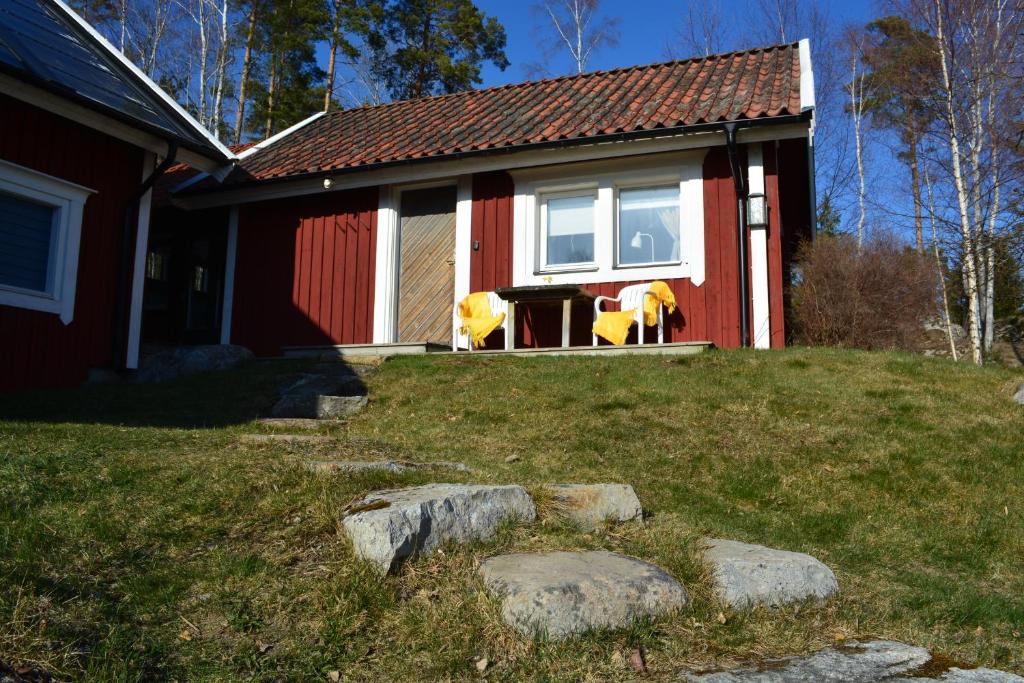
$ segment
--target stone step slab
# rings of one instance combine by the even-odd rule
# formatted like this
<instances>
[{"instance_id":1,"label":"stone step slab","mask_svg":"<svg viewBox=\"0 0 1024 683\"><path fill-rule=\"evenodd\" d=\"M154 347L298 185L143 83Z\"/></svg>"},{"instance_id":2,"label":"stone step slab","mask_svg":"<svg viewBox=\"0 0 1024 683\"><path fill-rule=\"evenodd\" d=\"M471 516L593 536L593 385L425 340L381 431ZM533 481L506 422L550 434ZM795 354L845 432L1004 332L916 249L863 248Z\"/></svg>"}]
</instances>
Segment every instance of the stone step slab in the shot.
<instances>
[{"instance_id":1,"label":"stone step slab","mask_svg":"<svg viewBox=\"0 0 1024 683\"><path fill-rule=\"evenodd\" d=\"M321 420L334 419L347 419L358 413L368 405L368 397L364 395L351 396L317 395L316 400L316 418Z\"/></svg>"},{"instance_id":2,"label":"stone step slab","mask_svg":"<svg viewBox=\"0 0 1024 683\"><path fill-rule=\"evenodd\" d=\"M685 606L689 599L684 587L661 568L638 559L606 551L560 552L511 554L492 557L482 563L480 571L489 594L501 601L501 610L504 621L523 636L545 636L558 641L590 630L624 628L637 619L670 613Z\"/></svg>"},{"instance_id":3,"label":"stone step slab","mask_svg":"<svg viewBox=\"0 0 1024 683\"><path fill-rule=\"evenodd\" d=\"M582 529L590 531L595 529L605 522L625 522L642 520L643 512L640 502L632 486L625 484L553 484L545 487L551 496L556 513L570 520Z\"/></svg>"},{"instance_id":4,"label":"stone step slab","mask_svg":"<svg viewBox=\"0 0 1024 683\"><path fill-rule=\"evenodd\" d=\"M303 434L243 434L239 438L242 443L248 445L303 445L314 446L325 445L333 442L332 437L325 435Z\"/></svg>"},{"instance_id":5,"label":"stone step slab","mask_svg":"<svg viewBox=\"0 0 1024 683\"><path fill-rule=\"evenodd\" d=\"M442 468L465 472L471 472L470 468L462 463L446 461L438 461L418 463L414 462L393 460L369 461L333 460L329 461L309 461L305 463L306 468L315 472L331 473L335 472L354 473L366 471L386 471L394 473L403 473L419 469Z\"/></svg>"},{"instance_id":6,"label":"stone step slab","mask_svg":"<svg viewBox=\"0 0 1024 683\"><path fill-rule=\"evenodd\" d=\"M838 583L831 569L810 555L723 539L706 539L707 549L704 556L712 568L714 581L718 594L731 608L742 609L759 605L778 606L810 598L824 599L838 592Z\"/></svg>"},{"instance_id":7,"label":"stone step slab","mask_svg":"<svg viewBox=\"0 0 1024 683\"><path fill-rule=\"evenodd\" d=\"M892 641L880 640L860 643L851 642L842 646L822 650L807 656L764 661L755 666L715 672L684 672L677 680L681 683L812 683L820 682L871 683L887 681L905 681L909 683L943 682L948 683L1024 683L1024 677L990 669L949 668L937 667L927 649Z\"/></svg>"},{"instance_id":8,"label":"stone step slab","mask_svg":"<svg viewBox=\"0 0 1024 683\"><path fill-rule=\"evenodd\" d=\"M315 418L259 418L256 423L269 427L287 429L301 429L314 430L324 425L324 422Z\"/></svg>"},{"instance_id":9,"label":"stone step slab","mask_svg":"<svg viewBox=\"0 0 1024 683\"><path fill-rule=\"evenodd\" d=\"M354 507L358 511L343 517L342 524L353 544L355 555L371 562L383 572L394 571L404 559L414 555L428 555L445 542L465 542L485 539L493 535L506 520L513 519L530 523L537 517L534 503L523 487L515 485L499 486L440 483L408 488L373 492Z\"/></svg>"}]
</instances>

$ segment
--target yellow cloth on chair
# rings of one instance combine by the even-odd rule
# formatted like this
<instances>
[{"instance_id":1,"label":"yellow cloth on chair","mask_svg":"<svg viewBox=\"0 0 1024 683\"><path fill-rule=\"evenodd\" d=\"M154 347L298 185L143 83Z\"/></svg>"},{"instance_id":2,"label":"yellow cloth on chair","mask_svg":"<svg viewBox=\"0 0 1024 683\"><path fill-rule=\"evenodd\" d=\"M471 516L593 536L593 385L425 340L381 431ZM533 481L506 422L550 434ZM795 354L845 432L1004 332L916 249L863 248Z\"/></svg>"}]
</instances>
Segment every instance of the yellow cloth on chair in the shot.
<instances>
[{"instance_id":1,"label":"yellow cloth on chair","mask_svg":"<svg viewBox=\"0 0 1024 683\"><path fill-rule=\"evenodd\" d=\"M672 291L664 281L655 281L651 283L648 291L653 292L656 297L645 296L644 301L644 317L645 325L649 326L653 326L657 324L657 314L659 306L664 305L670 315L676 310L676 300Z\"/></svg>"},{"instance_id":2,"label":"yellow cloth on chair","mask_svg":"<svg viewBox=\"0 0 1024 683\"><path fill-rule=\"evenodd\" d=\"M501 313L494 317L492 313L487 292L476 292L468 295L458 304L459 315L462 321L460 332L471 337L471 342L475 348L484 347L486 338L489 334L502 325L505 319L505 313Z\"/></svg>"},{"instance_id":3,"label":"yellow cloth on chair","mask_svg":"<svg viewBox=\"0 0 1024 683\"><path fill-rule=\"evenodd\" d=\"M603 338L615 345L624 345L630 329L635 322L636 309L621 311L604 311L600 312L592 328L594 334Z\"/></svg>"}]
</instances>

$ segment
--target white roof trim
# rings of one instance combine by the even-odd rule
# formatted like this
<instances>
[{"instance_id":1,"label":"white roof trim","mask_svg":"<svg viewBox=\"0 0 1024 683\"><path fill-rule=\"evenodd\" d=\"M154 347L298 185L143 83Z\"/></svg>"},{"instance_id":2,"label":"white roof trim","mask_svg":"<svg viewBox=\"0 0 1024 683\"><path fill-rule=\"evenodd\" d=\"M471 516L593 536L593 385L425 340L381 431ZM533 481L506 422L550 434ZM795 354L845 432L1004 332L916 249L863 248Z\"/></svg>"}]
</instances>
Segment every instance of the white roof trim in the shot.
<instances>
[{"instance_id":1,"label":"white roof trim","mask_svg":"<svg viewBox=\"0 0 1024 683\"><path fill-rule=\"evenodd\" d=\"M238 160L244 159L275 143L317 119L325 115L326 112L321 111L291 126L245 150L237 155Z\"/></svg>"},{"instance_id":2,"label":"white roof trim","mask_svg":"<svg viewBox=\"0 0 1024 683\"><path fill-rule=\"evenodd\" d=\"M126 57L110 43L87 22L61 0L52 0L53 4L61 10L92 37L114 57L126 67L166 104L187 121L188 124L214 147L229 159L233 159L237 157L211 133L197 121L160 87L130 60Z\"/></svg>"},{"instance_id":3,"label":"white roof trim","mask_svg":"<svg viewBox=\"0 0 1024 683\"><path fill-rule=\"evenodd\" d=\"M801 111L815 108L815 98L814 79L812 66L810 44L809 39L804 38L799 41L800 85L800 89Z\"/></svg>"}]
</instances>

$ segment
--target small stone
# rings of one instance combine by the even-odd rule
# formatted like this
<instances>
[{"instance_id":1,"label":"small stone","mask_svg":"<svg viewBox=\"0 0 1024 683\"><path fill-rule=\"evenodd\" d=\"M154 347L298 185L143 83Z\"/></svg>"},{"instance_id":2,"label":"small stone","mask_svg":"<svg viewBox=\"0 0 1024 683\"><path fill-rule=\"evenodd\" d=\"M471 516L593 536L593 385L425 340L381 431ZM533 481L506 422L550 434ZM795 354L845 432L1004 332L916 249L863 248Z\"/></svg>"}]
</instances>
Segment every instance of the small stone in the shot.
<instances>
[{"instance_id":1,"label":"small stone","mask_svg":"<svg viewBox=\"0 0 1024 683\"><path fill-rule=\"evenodd\" d=\"M321 419L345 419L351 417L361 411L368 403L368 396L341 396L319 395L316 400L316 418Z\"/></svg>"},{"instance_id":2,"label":"small stone","mask_svg":"<svg viewBox=\"0 0 1024 683\"><path fill-rule=\"evenodd\" d=\"M513 519L529 523L537 517L532 499L521 486L493 486L442 483L409 488L375 492L363 499L355 508L374 507L346 516L341 523L352 541L356 556L374 563L383 572L394 570L402 560L414 555L428 555L447 541L462 542L485 539L493 535L506 520Z\"/></svg>"},{"instance_id":3,"label":"small stone","mask_svg":"<svg viewBox=\"0 0 1024 683\"><path fill-rule=\"evenodd\" d=\"M927 649L892 641L874 641L859 643L851 640L847 644L819 651L807 656L763 661L754 666L714 672L684 672L677 680L681 683L800 683L815 681L842 681L846 683L876 683L882 681L902 681L920 683L1024 683L1024 677L989 669L965 669L953 667L933 673L928 670L935 665Z\"/></svg>"},{"instance_id":4,"label":"small stone","mask_svg":"<svg viewBox=\"0 0 1024 683\"><path fill-rule=\"evenodd\" d=\"M642 520L643 511L640 502L631 486L624 484L555 484L546 487L552 495L552 500L556 512L568 518L585 530L593 530L606 521L619 522Z\"/></svg>"},{"instance_id":5,"label":"small stone","mask_svg":"<svg viewBox=\"0 0 1024 683\"><path fill-rule=\"evenodd\" d=\"M760 604L776 606L813 597L823 600L838 591L838 583L830 568L809 555L722 539L707 539L708 548L704 557L713 567L714 580L720 597L731 607L741 609Z\"/></svg>"},{"instance_id":6,"label":"small stone","mask_svg":"<svg viewBox=\"0 0 1024 683\"><path fill-rule=\"evenodd\" d=\"M1014 394L1014 399L1019 405L1024 405L1024 382L1019 387L1015 395Z\"/></svg>"},{"instance_id":7,"label":"small stone","mask_svg":"<svg viewBox=\"0 0 1024 683\"><path fill-rule=\"evenodd\" d=\"M475 667L477 671L481 673L485 672L489 665L489 661L485 656L476 661Z\"/></svg>"},{"instance_id":8,"label":"small stone","mask_svg":"<svg viewBox=\"0 0 1024 683\"><path fill-rule=\"evenodd\" d=\"M267 445L274 444L297 445L322 445L332 442L332 437L324 435L313 435L305 434L301 435L291 434L243 434L240 438L241 442L248 445Z\"/></svg>"},{"instance_id":9,"label":"small stone","mask_svg":"<svg viewBox=\"0 0 1024 683\"><path fill-rule=\"evenodd\" d=\"M669 613L686 605L689 597L682 585L659 567L641 560L606 551L509 554L493 557L482 563L480 570L487 590L500 601L503 620L522 635L531 636L544 634L553 639L562 639L594 629L625 628L636 619Z\"/></svg>"},{"instance_id":10,"label":"small stone","mask_svg":"<svg viewBox=\"0 0 1024 683\"><path fill-rule=\"evenodd\" d=\"M516 462L520 460L520 456L516 454L513 454L506 457L505 456L504 462L508 463L512 463Z\"/></svg>"}]
</instances>

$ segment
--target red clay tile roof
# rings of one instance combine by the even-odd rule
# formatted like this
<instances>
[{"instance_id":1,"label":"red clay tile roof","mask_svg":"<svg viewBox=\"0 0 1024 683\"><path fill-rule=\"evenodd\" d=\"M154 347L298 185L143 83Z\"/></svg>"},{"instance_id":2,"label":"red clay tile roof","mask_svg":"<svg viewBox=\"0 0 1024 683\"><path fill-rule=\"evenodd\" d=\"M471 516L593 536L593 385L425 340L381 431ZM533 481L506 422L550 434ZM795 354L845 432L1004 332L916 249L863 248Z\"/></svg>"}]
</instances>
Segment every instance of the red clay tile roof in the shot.
<instances>
[{"instance_id":1,"label":"red clay tile roof","mask_svg":"<svg viewBox=\"0 0 1024 683\"><path fill-rule=\"evenodd\" d=\"M564 140L580 140L601 135L689 126L695 124L799 114L801 109L799 49L796 43L735 53L598 72L331 112L243 161L242 172L233 174L230 181L239 182L359 167L390 162Z\"/></svg>"}]
</instances>

